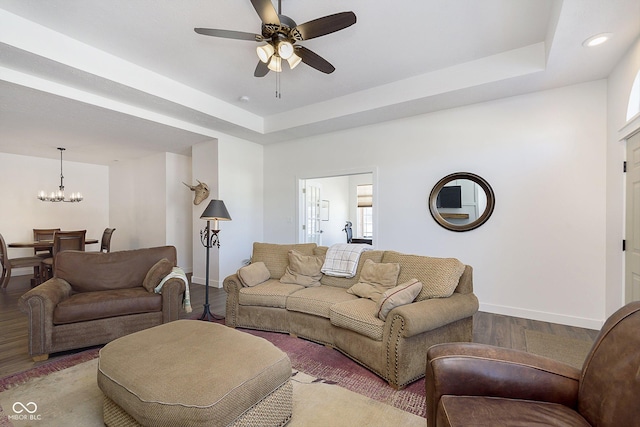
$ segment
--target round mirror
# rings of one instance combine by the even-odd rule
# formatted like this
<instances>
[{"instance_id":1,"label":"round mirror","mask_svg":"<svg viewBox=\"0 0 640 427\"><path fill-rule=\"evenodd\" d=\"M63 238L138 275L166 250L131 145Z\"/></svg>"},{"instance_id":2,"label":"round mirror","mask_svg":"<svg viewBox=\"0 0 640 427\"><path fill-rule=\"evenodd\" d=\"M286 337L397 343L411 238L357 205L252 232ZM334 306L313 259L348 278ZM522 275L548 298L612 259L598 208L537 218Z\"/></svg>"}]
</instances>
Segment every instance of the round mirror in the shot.
<instances>
[{"instance_id":1,"label":"round mirror","mask_svg":"<svg viewBox=\"0 0 640 427\"><path fill-rule=\"evenodd\" d=\"M495 204L494 192L486 180L475 174L463 172L457 172L444 177L432 189L429 199L429 208L431 214L438 224L449 230L459 232L473 230L486 222L493 212Z\"/></svg>"}]
</instances>

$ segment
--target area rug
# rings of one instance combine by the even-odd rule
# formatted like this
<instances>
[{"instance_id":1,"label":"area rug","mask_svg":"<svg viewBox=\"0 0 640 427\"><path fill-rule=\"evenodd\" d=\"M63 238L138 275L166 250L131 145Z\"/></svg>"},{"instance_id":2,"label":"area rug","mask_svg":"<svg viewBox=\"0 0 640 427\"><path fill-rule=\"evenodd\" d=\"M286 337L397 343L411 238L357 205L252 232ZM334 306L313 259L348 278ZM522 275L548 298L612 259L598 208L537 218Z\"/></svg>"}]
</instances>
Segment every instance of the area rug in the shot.
<instances>
[{"instance_id":1,"label":"area rug","mask_svg":"<svg viewBox=\"0 0 640 427\"><path fill-rule=\"evenodd\" d=\"M592 341L587 341L554 335L532 330L525 329L526 348L528 352L555 359L581 369L588 353L593 345Z\"/></svg>"},{"instance_id":2,"label":"area rug","mask_svg":"<svg viewBox=\"0 0 640 427\"><path fill-rule=\"evenodd\" d=\"M97 358L41 376L27 375L20 377L14 376L15 384L2 379L3 391L0 392L0 426L45 426L50 427L65 426L103 426L102 409L102 394L97 385ZM294 370L292 379L294 387L294 401L293 416L288 425L293 427L360 426L380 426L399 425L412 427L425 425L425 419L348 390L333 383Z\"/></svg>"}]
</instances>

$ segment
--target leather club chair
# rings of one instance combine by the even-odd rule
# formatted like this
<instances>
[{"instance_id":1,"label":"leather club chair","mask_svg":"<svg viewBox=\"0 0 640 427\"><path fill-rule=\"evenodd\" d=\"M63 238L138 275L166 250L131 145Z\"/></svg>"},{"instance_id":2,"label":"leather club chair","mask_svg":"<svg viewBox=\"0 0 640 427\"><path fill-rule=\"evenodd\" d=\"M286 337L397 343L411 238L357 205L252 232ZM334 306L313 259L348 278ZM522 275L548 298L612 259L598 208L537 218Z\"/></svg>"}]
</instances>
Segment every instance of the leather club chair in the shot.
<instances>
[{"instance_id":1,"label":"leather club chair","mask_svg":"<svg viewBox=\"0 0 640 427\"><path fill-rule=\"evenodd\" d=\"M591 426L605 427L640 426L640 301L635 301L621 308L606 321L586 359L581 370L557 361L520 351L473 343L455 343L435 345L428 350L426 373L427 423L428 427L459 426Z\"/></svg>"}]
</instances>

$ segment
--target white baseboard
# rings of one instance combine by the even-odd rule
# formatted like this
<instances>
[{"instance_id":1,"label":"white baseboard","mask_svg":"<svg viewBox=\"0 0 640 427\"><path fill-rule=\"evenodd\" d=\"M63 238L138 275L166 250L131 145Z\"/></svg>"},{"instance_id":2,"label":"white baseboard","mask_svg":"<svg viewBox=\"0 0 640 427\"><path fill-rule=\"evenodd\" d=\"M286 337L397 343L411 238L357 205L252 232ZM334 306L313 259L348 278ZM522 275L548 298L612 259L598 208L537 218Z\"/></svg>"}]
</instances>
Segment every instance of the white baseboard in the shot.
<instances>
[{"instance_id":1,"label":"white baseboard","mask_svg":"<svg viewBox=\"0 0 640 427\"><path fill-rule=\"evenodd\" d=\"M524 309L520 308L480 303L480 311L529 319L554 323L578 327L595 330L600 330L605 321L601 319L594 319L571 316L561 314L544 312Z\"/></svg>"},{"instance_id":2,"label":"white baseboard","mask_svg":"<svg viewBox=\"0 0 640 427\"><path fill-rule=\"evenodd\" d=\"M192 275L191 280L192 283L203 285L205 284L206 278L199 277L194 275ZM216 280L209 279L209 287L223 288L222 287L222 283Z\"/></svg>"}]
</instances>

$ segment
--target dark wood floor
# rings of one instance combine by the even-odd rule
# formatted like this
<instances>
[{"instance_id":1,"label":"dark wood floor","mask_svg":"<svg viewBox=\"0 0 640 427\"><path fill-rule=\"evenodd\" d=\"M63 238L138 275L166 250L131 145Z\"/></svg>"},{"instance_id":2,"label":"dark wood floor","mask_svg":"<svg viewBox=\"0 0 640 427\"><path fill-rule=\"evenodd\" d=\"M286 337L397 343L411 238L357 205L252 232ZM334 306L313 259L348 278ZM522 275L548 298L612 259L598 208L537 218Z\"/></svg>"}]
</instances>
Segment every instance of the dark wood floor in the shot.
<instances>
[{"instance_id":1,"label":"dark wood floor","mask_svg":"<svg viewBox=\"0 0 640 427\"><path fill-rule=\"evenodd\" d=\"M25 370L46 362L33 362L28 354L27 345L27 334L28 328L26 315L18 309L17 300L22 294L30 289L30 281L28 276L18 276L12 278L6 290L0 292L0 377L2 377ZM598 331L489 313L479 312L474 317L474 341L514 349L525 350L524 330L529 329L571 338L586 340L594 340ZM183 311L181 318L189 317L202 313L205 296L204 285L192 284L190 290L193 312L188 314ZM216 314L224 316L226 295L222 289L216 288L210 288L209 299L211 311ZM53 360L63 355L54 353L49 360Z\"/></svg>"}]
</instances>

